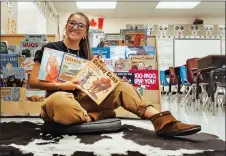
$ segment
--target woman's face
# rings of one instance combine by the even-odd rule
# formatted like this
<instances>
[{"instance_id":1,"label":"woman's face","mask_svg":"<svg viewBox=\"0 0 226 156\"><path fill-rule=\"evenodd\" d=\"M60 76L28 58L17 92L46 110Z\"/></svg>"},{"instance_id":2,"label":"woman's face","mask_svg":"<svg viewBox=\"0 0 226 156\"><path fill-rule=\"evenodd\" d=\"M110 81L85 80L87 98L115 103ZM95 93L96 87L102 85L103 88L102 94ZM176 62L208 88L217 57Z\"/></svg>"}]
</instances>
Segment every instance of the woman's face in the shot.
<instances>
[{"instance_id":1,"label":"woman's face","mask_svg":"<svg viewBox=\"0 0 226 156\"><path fill-rule=\"evenodd\" d=\"M67 37L68 37L72 40L78 40L76 41L80 40L79 41L84 37L86 37L87 33L87 26L86 19L82 16L78 14L74 14L68 21L66 25L66 33Z\"/></svg>"}]
</instances>

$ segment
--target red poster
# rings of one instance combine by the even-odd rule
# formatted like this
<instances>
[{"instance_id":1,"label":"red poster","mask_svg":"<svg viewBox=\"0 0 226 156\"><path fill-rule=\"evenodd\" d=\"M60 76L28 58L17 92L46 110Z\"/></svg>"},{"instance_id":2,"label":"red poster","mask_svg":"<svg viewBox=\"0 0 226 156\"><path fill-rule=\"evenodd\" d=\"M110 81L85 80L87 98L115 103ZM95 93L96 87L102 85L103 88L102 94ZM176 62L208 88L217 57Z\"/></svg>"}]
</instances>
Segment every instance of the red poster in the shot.
<instances>
[{"instance_id":1,"label":"red poster","mask_svg":"<svg viewBox=\"0 0 226 156\"><path fill-rule=\"evenodd\" d=\"M159 70L130 70L129 72L135 73L134 74L134 86L137 87L143 85L148 90L159 90L158 71Z\"/></svg>"}]
</instances>

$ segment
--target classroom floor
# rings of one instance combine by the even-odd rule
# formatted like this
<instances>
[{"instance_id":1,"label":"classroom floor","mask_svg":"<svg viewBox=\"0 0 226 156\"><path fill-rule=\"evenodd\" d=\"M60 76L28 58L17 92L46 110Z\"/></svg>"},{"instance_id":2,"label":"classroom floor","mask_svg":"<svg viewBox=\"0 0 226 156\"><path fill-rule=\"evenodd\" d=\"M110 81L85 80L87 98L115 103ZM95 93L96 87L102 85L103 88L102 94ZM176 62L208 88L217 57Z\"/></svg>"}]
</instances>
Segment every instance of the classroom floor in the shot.
<instances>
[{"instance_id":1,"label":"classroom floor","mask_svg":"<svg viewBox=\"0 0 226 156\"><path fill-rule=\"evenodd\" d=\"M225 108L220 107L216 108L216 114L214 115L213 116L212 111L208 110L208 107L204 109L202 109L199 105L199 109L197 111L195 108L195 102L191 103L191 107L190 105L179 106L182 105L174 100L174 102L170 102L167 98L163 98L162 102L163 104L162 110L168 110L179 120L186 123L199 124L202 126L202 132L213 134L219 137L220 139L225 140Z\"/></svg>"},{"instance_id":2,"label":"classroom floor","mask_svg":"<svg viewBox=\"0 0 226 156\"><path fill-rule=\"evenodd\" d=\"M213 113L207 109L203 110L195 110L194 103L190 106L184 105L186 106L181 107L180 104L175 102L173 103L163 98L162 103L162 109L171 111L174 116L179 120L186 123L199 124L202 126L202 132L207 133L213 134L219 137L220 139L225 140L225 110L220 107L217 109L215 117L211 114ZM1 119L2 122L6 121L18 121L25 120L42 122L42 120L40 119L26 119L16 118L18 119L12 118L5 118ZM151 121L138 121L141 122L150 123L151 126Z\"/></svg>"}]
</instances>

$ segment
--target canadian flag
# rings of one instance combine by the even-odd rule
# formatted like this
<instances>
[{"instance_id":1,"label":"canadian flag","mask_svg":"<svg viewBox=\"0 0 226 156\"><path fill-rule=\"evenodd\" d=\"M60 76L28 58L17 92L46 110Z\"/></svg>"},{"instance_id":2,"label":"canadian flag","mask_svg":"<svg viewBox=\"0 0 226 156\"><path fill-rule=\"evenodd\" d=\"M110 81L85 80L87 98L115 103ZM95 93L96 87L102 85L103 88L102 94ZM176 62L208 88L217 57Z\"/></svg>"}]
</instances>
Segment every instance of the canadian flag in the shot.
<instances>
[{"instance_id":1,"label":"canadian flag","mask_svg":"<svg viewBox=\"0 0 226 156\"><path fill-rule=\"evenodd\" d=\"M90 29L97 29L102 30L103 28L104 22L104 18L103 17L99 17L95 16L87 15L90 21Z\"/></svg>"}]
</instances>

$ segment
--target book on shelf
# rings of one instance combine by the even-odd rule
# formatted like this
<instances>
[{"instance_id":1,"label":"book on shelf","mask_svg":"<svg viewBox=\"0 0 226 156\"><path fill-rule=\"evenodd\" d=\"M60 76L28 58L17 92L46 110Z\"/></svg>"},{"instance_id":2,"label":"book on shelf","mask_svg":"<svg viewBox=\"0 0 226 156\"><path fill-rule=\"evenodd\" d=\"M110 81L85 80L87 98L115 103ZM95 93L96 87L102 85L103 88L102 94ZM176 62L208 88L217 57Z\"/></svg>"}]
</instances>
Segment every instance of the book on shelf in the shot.
<instances>
[{"instance_id":1,"label":"book on shelf","mask_svg":"<svg viewBox=\"0 0 226 156\"><path fill-rule=\"evenodd\" d=\"M106 34L105 37L105 41L106 41L108 46L124 46L125 44L125 35L123 34Z\"/></svg>"},{"instance_id":2,"label":"book on shelf","mask_svg":"<svg viewBox=\"0 0 226 156\"><path fill-rule=\"evenodd\" d=\"M134 84L134 73L128 72L114 72L120 79L121 77L122 82L128 82L130 84Z\"/></svg>"},{"instance_id":3,"label":"book on shelf","mask_svg":"<svg viewBox=\"0 0 226 156\"><path fill-rule=\"evenodd\" d=\"M35 57L35 53L42 48L43 44L41 41L20 41L20 50L19 54L20 56L31 57Z\"/></svg>"},{"instance_id":4,"label":"book on shelf","mask_svg":"<svg viewBox=\"0 0 226 156\"><path fill-rule=\"evenodd\" d=\"M2 87L1 90L1 101L20 101L21 96L20 93L20 87Z\"/></svg>"},{"instance_id":5,"label":"book on shelf","mask_svg":"<svg viewBox=\"0 0 226 156\"><path fill-rule=\"evenodd\" d=\"M121 29L120 32L121 33L125 35L125 45L128 46L145 46L147 42L146 30L144 29L131 30L129 29Z\"/></svg>"},{"instance_id":6,"label":"book on shelf","mask_svg":"<svg viewBox=\"0 0 226 156\"><path fill-rule=\"evenodd\" d=\"M0 54L0 60L1 68L6 67L18 67L18 55L16 54Z\"/></svg>"},{"instance_id":7,"label":"book on shelf","mask_svg":"<svg viewBox=\"0 0 226 156\"><path fill-rule=\"evenodd\" d=\"M25 75L24 68L15 67L9 68L3 67L2 72L3 74L4 86L9 87L23 87L25 78Z\"/></svg>"},{"instance_id":8,"label":"book on shelf","mask_svg":"<svg viewBox=\"0 0 226 156\"><path fill-rule=\"evenodd\" d=\"M155 58L154 60L153 56L149 55L133 55L135 56L131 56L131 68L129 69L133 70L131 69L136 70L151 70L155 69L156 65Z\"/></svg>"},{"instance_id":9,"label":"book on shelf","mask_svg":"<svg viewBox=\"0 0 226 156\"><path fill-rule=\"evenodd\" d=\"M110 58L110 48L108 47L104 47L106 48L91 48L91 50L94 56L98 56L100 58Z\"/></svg>"},{"instance_id":10,"label":"book on shelf","mask_svg":"<svg viewBox=\"0 0 226 156\"><path fill-rule=\"evenodd\" d=\"M88 62L86 66L79 71L75 77L76 80L79 80L79 85L82 91L84 92L99 105L112 91L119 83L121 80L118 76L109 70L106 66L103 61L100 60L96 57L95 57L90 61Z\"/></svg>"}]
</instances>

